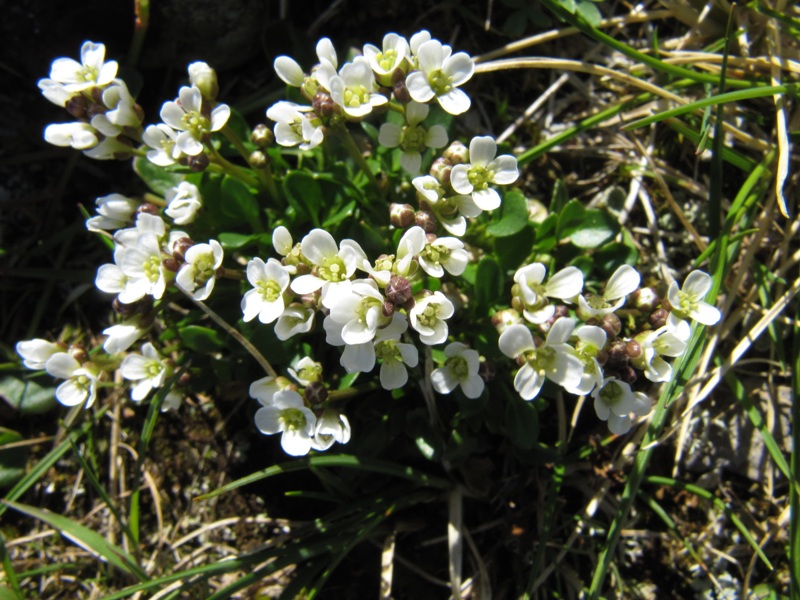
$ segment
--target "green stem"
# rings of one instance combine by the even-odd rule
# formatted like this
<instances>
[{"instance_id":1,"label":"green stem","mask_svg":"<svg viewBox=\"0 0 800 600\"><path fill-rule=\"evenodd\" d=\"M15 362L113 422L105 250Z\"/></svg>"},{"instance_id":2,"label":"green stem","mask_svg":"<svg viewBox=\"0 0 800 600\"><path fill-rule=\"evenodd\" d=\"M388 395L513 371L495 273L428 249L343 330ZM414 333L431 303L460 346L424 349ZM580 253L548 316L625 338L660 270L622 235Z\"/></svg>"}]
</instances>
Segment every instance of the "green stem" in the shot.
<instances>
[{"instance_id":1,"label":"green stem","mask_svg":"<svg viewBox=\"0 0 800 600\"><path fill-rule=\"evenodd\" d=\"M258 189L262 189L259 181L244 172L244 170L230 162L219 154L219 152L209 144L209 148L214 162L208 167L215 171L230 175L238 179L244 183L250 186Z\"/></svg>"},{"instance_id":2,"label":"green stem","mask_svg":"<svg viewBox=\"0 0 800 600\"><path fill-rule=\"evenodd\" d=\"M269 164L262 168L253 168L262 188L267 190L272 199L277 202L281 200ZM220 131L236 149L246 162L250 165L250 153L242 141L227 124Z\"/></svg>"},{"instance_id":3,"label":"green stem","mask_svg":"<svg viewBox=\"0 0 800 600\"><path fill-rule=\"evenodd\" d=\"M144 43L145 37L149 26L150 0L135 0L134 5L136 18L134 32L128 54L127 62L130 66L135 67L139 60Z\"/></svg>"},{"instance_id":4,"label":"green stem","mask_svg":"<svg viewBox=\"0 0 800 600\"><path fill-rule=\"evenodd\" d=\"M345 124L340 124L331 128L331 131L335 133L342 142L347 151L359 167L367 177L370 183L381 196L383 195L381 188L375 176L372 172L366 160L356 144Z\"/></svg>"}]
</instances>

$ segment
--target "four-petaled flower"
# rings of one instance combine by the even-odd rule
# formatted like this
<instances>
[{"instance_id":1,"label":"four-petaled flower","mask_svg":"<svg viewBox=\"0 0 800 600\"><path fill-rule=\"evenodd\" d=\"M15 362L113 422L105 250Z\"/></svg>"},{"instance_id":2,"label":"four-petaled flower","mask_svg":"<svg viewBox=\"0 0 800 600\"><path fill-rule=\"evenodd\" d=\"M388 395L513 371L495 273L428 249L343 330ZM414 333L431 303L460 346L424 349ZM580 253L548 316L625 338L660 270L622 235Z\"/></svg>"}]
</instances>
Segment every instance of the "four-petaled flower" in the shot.
<instances>
[{"instance_id":1,"label":"four-petaled flower","mask_svg":"<svg viewBox=\"0 0 800 600\"><path fill-rule=\"evenodd\" d=\"M431 381L434 389L441 394L449 394L460 385L465 397L472 399L478 398L482 394L485 383L478 373L480 366L480 357L477 351L468 348L465 344L458 342L452 342L446 346L444 352L446 359L444 366L433 370L431 374Z\"/></svg>"},{"instance_id":2,"label":"four-petaled flower","mask_svg":"<svg viewBox=\"0 0 800 600\"><path fill-rule=\"evenodd\" d=\"M181 267L176 276L175 282L178 287L191 294L195 300L200 301L207 299L213 290L215 283L217 270L221 267L223 259L223 249L217 240L211 240L206 244L195 244L188 249L185 254L185 262Z\"/></svg>"},{"instance_id":3,"label":"four-petaled flower","mask_svg":"<svg viewBox=\"0 0 800 600\"><path fill-rule=\"evenodd\" d=\"M195 86L190 87L186 86L179 89L179 98L175 101L165 102L160 112L161 119L169 126L180 132L175 141L176 149L189 156L196 156L204 152L204 143L208 135L212 132L219 131L226 123L230 116L230 108L224 104L219 104L209 113L203 110L203 98L200 90Z\"/></svg>"},{"instance_id":4,"label":"four-petaled flower","mask_svg":"<svg viewBox=\"0 0 800 600\"><path fill-rule=\"evenodd\" d=\"M472 77L475 67L473 60L463 51L453 55L450 47L442 44L437 40L431 39L420 44L415 55L420 70L411 72L406 79L406 85L413 100L422 103L427 103L435 98L446 112L455 115L462 114L469 109L471 102L466 93L458 87L466 82Z\"/></svg>"},{"instance_id":5,"label":"four-petaled flower","mask_svg":"<svg viewBox=\"0 0 800 600\"><path fill-rule=\"evenodd\" d=\"M720 310L704 301L713 283L711 276L701 271L691 271L685 280L683 285L680 289L674 280L669 287L667 297L672 308L681 317L688 317L704 325L710 326L714 325L720 320L721 316Z\"/></svg>"},{"instance_id":6,"label":"four-petaled flower","mask_svg":"<svg viewBox=\"0 0 800 600\"><path fill-rule=\"evenodd\" d=\"M260 322L268 324L278 319L285 310L284 294L289 286L290 276L288 272L278 260L271 258L265 263L262 259L255 257L247 265L247 279L254 288L245 293L241 303L244 321L248 322L258 316Z\"/></svg>"},{"instance_id":7,"label":"four-petaled flower","mask_svg":"<svg viewBox=\"0 0 800 600\"><path fill-rule=\"evenodd\" d=\"M141 346L141 354L131 353L124 358L119 369L121 375L126 379L136 382L131 389L131 399L139 403L148 395L151 390L156 389L162 386L170 372L170 367L162 358L158 351L151 343L147 342Z\"/></svg>"},{"instance_id":8,"label":"four-petaled flower","mask_svg":"<svg viewBox=\"0 0 800 600\"><path fill-rule=\"evenodd\" d=\"M424 344L433 345L444 342L448 335L448 326L446 322L453 314L455 309L451 301L439 291L435 291L432 295L427 296L416 302L409 314L411 325L420 335L420 339Z\"/></svg>"},{"instance_id":9,"label":"four-petaled flower","mask_svg":"<svg viewBox=\"0 0 800 600\"><path fill-rule=\"evenodd\" d=\"M510 155L496 156L497 144L491 136L479 136L473 138L469 147L469 157L470 163L458 164L453 167L450 178L452 187L458 194L471 195L474 202L481 210L491 211L499 207L501 203L501 199L497 191L488 184L505 185L513 183L518 178L519 174L516 158Z\"/></svg>"},{"instance_id":10,"label":"four-petaled flower","mask_svg":"<svg viewBox=\"0 0 800 600\"><path fill-rule=\"evenodd\" d=\"M640 392L633 392L628 384L613 377L604 379L601 385L595 388L592 394L595 410L599 419L607 421L610 432L619 435L623 435L629 431L631 424L630 414L633 413L638 416L646 416L651 410L650 402L646 395Z\"/></svg>"},{"instance_id":11,"label":"four-petaled flower","mask_svg":"<svg viewBox=\"0 0 800 600\"><path fill-rule=\"evenodd\" d=\"M294 456L306 455L311 448L317 420L313 412L304 405L302 397L296 391L284 389L273 394L270 405L260 407L255 416L255 424L260 431L267 435L282 433L281 446L287 454Z\"/></svg>"},{"instance_id":12,"label":"four-petaled flower","mask_svg":"<svg viewBox=\"0 0 800 600\"><path fill-rule=\"evenodd\" d=\"M421 124L428 115L429 109L427 105L411 101L406 105L405 110L406 125L402 127L393 123L385 123L381 126L379 134L379 143L388 148L399 148L402 152L400 158L400 164L408 173L415 175L419 173L422 159L422 153L428 148L441 148L445 146L448 140L445 128L439 124L426 128Z\"/></svg>"}]
</instances>

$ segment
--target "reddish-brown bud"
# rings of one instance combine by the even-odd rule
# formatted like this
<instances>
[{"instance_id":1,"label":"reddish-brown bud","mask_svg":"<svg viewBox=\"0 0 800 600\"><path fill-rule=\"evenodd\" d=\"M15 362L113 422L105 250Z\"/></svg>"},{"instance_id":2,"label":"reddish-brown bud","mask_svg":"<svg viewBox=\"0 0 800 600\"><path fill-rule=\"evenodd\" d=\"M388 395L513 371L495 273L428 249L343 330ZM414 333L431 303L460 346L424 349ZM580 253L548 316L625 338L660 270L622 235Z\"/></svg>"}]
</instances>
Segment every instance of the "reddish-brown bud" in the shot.
<instances>
[{"instance_id":1,"label":"reddish-brown bud","mask_svg":"<svg viewBox=\"0 0 800 600\"><path fill-rule=\"evenodd\" d=\"M432 233L436 231L438 224L438 222L434 214L430 211L420 210L415 215L415 224L423 228L426 233Z\"/></svg>"},{"instance_id":2,"label":"reddish-brown bud","mask_svg":"<svg viewBox=\"0 0 800 600\"><path fill-rule=\"evenodd\" d=\"M408 104L412 99L408 90L404 79L400 79L394 83L393 88L393 93L395 98L399 103L404 104Z\"/></svg>"},{"instance_id":3,"label":"reddish-brown bud","mask_svg":"<svg viewBox=\"0 0 800 600\"><path fill-rule=\"evenodd\" d=\"M620 333L622 326L621 321L617 315L611 312L610 314L604 315L601 320L599 325L606 333L609 340L615 339Z\"/></svg>"},{"instance_id":4,"label":"reddish-brown bud","mask_svg":"<svg viewBox=\"0 0 800 600\"><path fill-rule=\"evenodd\" d=\"M312 106L316 114L322 119L327 120L335 114L336 110L336 105L330 95L319 90L312 99Z\"/></svg>"},{"instance_id":5,"label":"reddish-brown bud","mask_svg":"<svg viewBox=\"0 0 800 600\"><path fill-rule=\"evenodd\" d=\"M313 381L308 384L304 391L304 397L311 406L320 405L325 402L328 396L328 391L323 383L319 381Z\"/></svg>"},{"instance_id":6,"label":"reddish-brown bud","mask_svg":"<svg viewBox=\"0 0 800 600\"><path fill-rule=\"evenodd\" d=\"M177 273L180 269L182 265L182 262L173 258L167 258L162 261L162 264L165 269L171 272Z\"/></svg>"},{"instance_id":7,"label":"reddish-brown bud","mask_svg":"<svg viewBox=\"0 0 800 600\"><path fill-rule=\"evenodd\" d=\"M195 242L190 238L186 237L182 237L175 241L172 246L173 254L174 258L180 261L185 261L185 254L188 249L195 245Z\"/></svg>"},{"instance_id":8,"label":"reddish-brown bud","mask_svg":"<svg viewBox=\"0 0 800 600\"><path fill-rule=\"evenodd\" d=\"M626 342L626 354L630 359L634 359L638 358L641 354L642 350L640 345L635 339L631 339Z\"/></svg>"},{"instance_id":9,"label":"reddish-brown bud","mask_svg":"<svg viewBox=\"0 0 800 600\"><path fill-rule=\"evenodd\" d=\"M253 129L250 135L250 141L258 147L263 149L269 147L274 141L274 135L271 129L265 124L259 122Z\"/></svg>"},{"instance_id":10,"label":"reddish-brown bud","mask_svg":"<svg viewBox=\"0 0 800 600\"><path fill-rule=\"evenodd\" d=\"M78 120L82 120L87 119L87 115L88 101L84 96L79 94L72 97L65 103L65 108L71 116Z\"/></svg>"},{"instance_id":11,"label":"reddish-brown bud","mask_svg":"<svg viewBox=\"0 0 800 600\"><path fill-rule=\"evenodd\" d=\"M469 158L469 149L461 142L456 140L449 145L441 155L446 158L454 165L462 164L468 162Z\"/></svg>"},{"instance_id":12,"label":"reddish-brown bud","mask_svg":"<svg viewBox=\"0 0 800 600\"><path fill-rule=\"evenodd\" d=\"M479 368L478 374L486 383L491 382L495 378L496 374L496 370L494 365L491 361L485 360L480 363Z\"/></svg>"},{"instance_id":13,"label":"reddish-brown bud","mask_svg":"<svg viewBox=\"0 0 800 600\"><path fill-rule=\"evenodd\" d=\"M385 290L385 294L388 301L396 307L405 306L409 300L413 298L413 292L410 282L404 277L396 275L392 276Z\"/></svg>"},{"instance_id":14,"label":"reddish-brown bud","mask_svg":"<svg viewBox=\"0 0 800 600\"><path fill-rule=\"evenodd\" d=\"M151 203L146 202L141 204L137 207L136 212L138 214L144 213L154 215L159 215L161 211L157 206Z\"/></svg>"},{"instance_id":15,"label":"reddish-brown bud","mask_svg":"<svg viewBox=\"0 0 800 600\"><path fill-rule=\"evenodd\" d=\"M438 157L433 163L428 173L435 178L443 186L449 185L453 165L446 157Z\"/></svg>"},{"instance_id":16,"label":"reddish-brown bud","mask_svg":"<svg viewBox=\"0 0 800 600\"><path fill-rule=\"evenodd\" d=\"M652 313L649 318L649 322L653 329L658 329L666 325L669 315L669 311L663 308L659 308Z\"/></svg>"},{"instance_id":17,"label":"reddish-brown bud","mask_svg":"<svg viewBox=\"0 0 800 600\"><path fill-rule=\"evenodd\" d=\"M392 203L390 206L390 222L392 226L401 229L406 229L412 226L415 221L415 211L411 205L407 204Z\"/></svg>"},{"instance_id":18,"label":"reddish-brown bud","mask_svg":"<svg viewBox=\"0 0 800 600\"><path fill-rule=\"evenodd\" d=\"M195 156L188 157L187 162L188 167L194 172L202 172L209 166L210 162L208 158L204 152Z\"/></svg>"}]
</instances>

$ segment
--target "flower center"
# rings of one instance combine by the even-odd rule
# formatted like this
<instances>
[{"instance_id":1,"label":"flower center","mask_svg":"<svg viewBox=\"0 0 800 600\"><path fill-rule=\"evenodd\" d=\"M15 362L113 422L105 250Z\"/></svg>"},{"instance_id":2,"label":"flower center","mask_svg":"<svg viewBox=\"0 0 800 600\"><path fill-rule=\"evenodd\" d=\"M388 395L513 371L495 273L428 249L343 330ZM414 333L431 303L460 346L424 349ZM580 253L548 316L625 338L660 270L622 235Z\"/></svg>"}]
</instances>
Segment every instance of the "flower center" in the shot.
<instances>
[{"instance_id":1,"label":"flower center","mask_svg":"<svg viewBox=\"0 0 800 600\"><path fill-rule=\"evenodd\" d=\"M346 107L357 108L364 104L369 103L369 99L370 95L365 86L361 85L356 85L358 86L346 88L344 92L344 103Z\"/></svg>"},{"instance_id":2,"label":"flower center","mask_svg":"<svg viewBox=\"0 0 800 600\"><path fill-rule=\"evenodd\" d=\"M383 71L388 73L394 66L397 59L397 51L393 49L389 49L384 52L380 53L376 56L377 63Z\"/></svg>"},{"instance_id":3,"label":"flower center","mask_svg":"<svg viewBox=\"0 0 800 600\"><path fill-rule=\"evenodd\" d=\"M433 328L438 318L438 307L430 302L418 315L418 323L424 327Z\"/></svg>"},{"instance_id":4,"label":"flower center","mask_svg":"<svg viewBox=\"0 0 800 600\"><path fill-rule=\"evenodd\" d=\"M426 147L425 141L427 134L426 130L422 127L409 125L404 127L401 134L400 145L399 143L401 149L407 152L422 152Z\"/></svg>"},{"instance_id":5,"label":"flower center","mask_svg":"<svg viewBox=\"0 0 800 600\"><path fill-rule=\"evenodd\" d=\"M81 82L92 82L96 81L99 75L99 71L96 67L90 66L84 66L76 72L76 79Z\"/></svg>"},{"instance_id":6,"label":"flower center","mask_svg":"<svg viewBox=\"0 0 800 600\"><path fill-rule=\"evenodd\" d=\"M210 120L200 113L195 111L191 112L188 112L183 116L181 121L184 126L185 130L192 132L199 137L209 132L210 128Z\"/></svg>"},{"instance_id":7,"label":"flower center","mask_svg":"<svg viewBox=\"0 0 800 600\"><path fill-rule=\"evenodd\" d=\"M625 398L624 390L618 385L612 382L610 382L600 390L599 395L605 404L610 407L616 405Z\"/></svg>"},{"instance_id":8,"label":"flower center","mask_svg":"<svg viewBox=\"0 0 800 600\"><path fill-rule=\"evenodd\" d=\"M297 431L303 429L306 424L306 418L304 414L300 409L294 408L288 408L281 411L280 420L283 426L283 431Z\"/></svg>"},{"instance_id":9,"label":"flower center","mask_svg":"<svg viewBox=\"0 0 800 600\"><path fill-rule=\"evenodd\" d=\"M258 282L255 286L260 296L267 302L274 302L283 294L280 286L276 280L269 280L265 282Z\"/></svg>"},{"instance_id":10,"label":"flower center","mask_svg":"<svg viewBox=\"0 0 800 600\"><path fill-rule=\"evenodd\" d=\"M324 280L336 283L347 279L346 268L343 261L337 257L334 258L325 260L324 264L318 268L318 276Z\"/></svg>"},{"instance_id":11,"label":"flower center","mask_svg":"<svg viewBox=\"0 0 800 600\"><path fill-rule=\"evenodd\" d=\"M462 381L467 379L469 375L469 367L466 359L460 356L454 356L446 360L445 366L450 369L457 379Z\"/></svg>"},{"instance_id":12,"label":"flower center","mask_svg":"<svg viewBox=\"0 0 800 600\"><path fill-rule=\"evenodd\" d=\"M214 265L214 258L213 254L209 252L201 255L197 257L193 264L195 271L195 280L204 283L213 277L215 272Z\"/></svg>"},{"instance_id":13,"label":"flower center","mask_svg":"<svg viewBox=\"0 0 800 600\"><path fill-rule=\"evenodd\" d=\"M154 378L158 376L161 372L163 367L161 363L157 361L152 361L147 363L145 367L145 371L149 379L150 378Z\"/></svg>"},{"instance_id":14,"label":"flower center","mask_svg":"<svg viewBox=\"0 0 800 600\"><path fill-rule=\"evenodd\" d=\"M421 253L421 257L434 266L439 267L441 263L441 261L446 260L449 255L449 249L440 245L428 244Z\"/></svg>"},{"instance_id":15,"label":"flower center","mask_svg":"<svg viewBox=\"0 0 800 600\"><path fill-rule=\"evenodd\" d=\"M468 180L473 187L477 189L482 189L487 187L488 183L492 178L494 174L484 166L480 165L472 165L468 171Z\"/></svg>"},{"instance_id":16,"label":"flower center","mask_svg":"<svg viewBox=\"0 0 800 600\"><path fill-rule=\"evenodd\" d=\"M375 350L376 358L385 361L402 361L402 356L399 349L396 344L396 341L392 339L388 339L377 343L375 346Z\"/></svg>"},{"instance_id":17,"label":"flower center","mask_svg":"<svg viewBox=\"0 0 800 600\"><path fill-rule=\"evenodd\" d=\"M159 256L150 256L143 266L143 268L146 278L152 283L156 283L159 279L161 275L161 270L162 262Z\"/></svg>"},{"instance_id":18,"label":"flower center","mask_svg":"<svg viewBox=\"0 0 800 600\"><path fill-rule=\"evenodd\" d=\"M433 69L428 75L427 79L431 88L437 96L445 95L453 88L452 83L452 78L441 69Z\"/></svg>"}]
</instances>

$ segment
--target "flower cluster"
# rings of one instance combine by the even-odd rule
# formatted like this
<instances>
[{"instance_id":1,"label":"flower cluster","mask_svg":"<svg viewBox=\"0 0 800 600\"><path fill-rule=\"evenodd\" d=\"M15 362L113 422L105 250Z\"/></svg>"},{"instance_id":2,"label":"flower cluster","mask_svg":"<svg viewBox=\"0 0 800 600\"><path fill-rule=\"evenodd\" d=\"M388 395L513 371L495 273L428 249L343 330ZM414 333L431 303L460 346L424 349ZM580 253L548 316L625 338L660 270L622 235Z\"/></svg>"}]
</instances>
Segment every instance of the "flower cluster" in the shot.
<instances>
[{"instance_id":1,"label":"flower cluster","mask_svg":"<svg viewBox=\"0 0 800 600\"><path fill-rule=\"evenodd\" d=\"M494 137L478 135L466 143L448 140L448 131L430 117L441 110L456 116L469 109L470 99L460 87L474 75L474 61L421 31L408 39L387 33L380 47L366 44L361 54L341 67L330 39L317 43L318 63L307 74L293 59L280 55L273 64L281 80L297 89L308 104L280 101L265 111L274 131L261 124L243 141L227 125L232 109L218 101L217 73L204 62L188 65L189 84L161 106L161 122L142 129L143 116L100 44L84 43L81 63L59 58L40 87L48 99L66 108L79 122L47 128L45 138L101 159L133 155L162 177L142 198L111 194L96 199L96 213L85 226L113 240L113 261L99 266L94 285L111 296L118 323L106 329L102 352L38 339L16 344L25 366L63 380L55 394L62 405L92 405L99 380L125 380L133 402L141 402L171 379L179 379L163 400L163 408L177 408L192 377L172 377L189 356L166 322L175 307L194 325L194 303L219 303L227 316L238 313L241 332L269 325L278 341L295 350L283 361L290 378L271 374L250 384L249 395L259 402L254 424L264 435L280 434L283 450L295 456L349 442L352 430L342 400L356 376L377 371L368 387L394 391L416 385L426 394L458 394L464 403L487 397L496 362L519 366L512 384L523 400L538 398L547 382L593 399L597 415L617 435L629 431L632 416L645 416L650 408L644 382L662 383L673 377L669 359L682 355L688 344L690 319L713 326L721 313L705 301L711 277L697 270L688 275L682 287L672 283L662 298L652 288L640 288L641 278L635 267L622 264L597 293L584 290L584 273L571 265L549 274L544 262L529 262L514 271L510 302L478 315L468 290L477 288L476 264L491 250L484 214L502 207L506 188L519 179L518 159L500 151ZM372 187L361 206L347 208L332 218L295 221L305 195L313 195L318 179L337 185L356 176L300 177L306 157L295 149L319 158L344 149ZM403 169L382 187L349 133L349 124L383 118L372 137ZM489 318L500 332L497 345L470 329L468 320ZM316 352L338 359L338 366L314 361ZM237 232L224 238L219 219L226 219ZM362 240L349 232L373 230L374 240ZM304 183L287 203L292 181ZM342 144L319 149L334 134ZM337 225L351 216L354 227ZM251 225L254 235L238 233Z\"/></svg>"}]
</instances>

